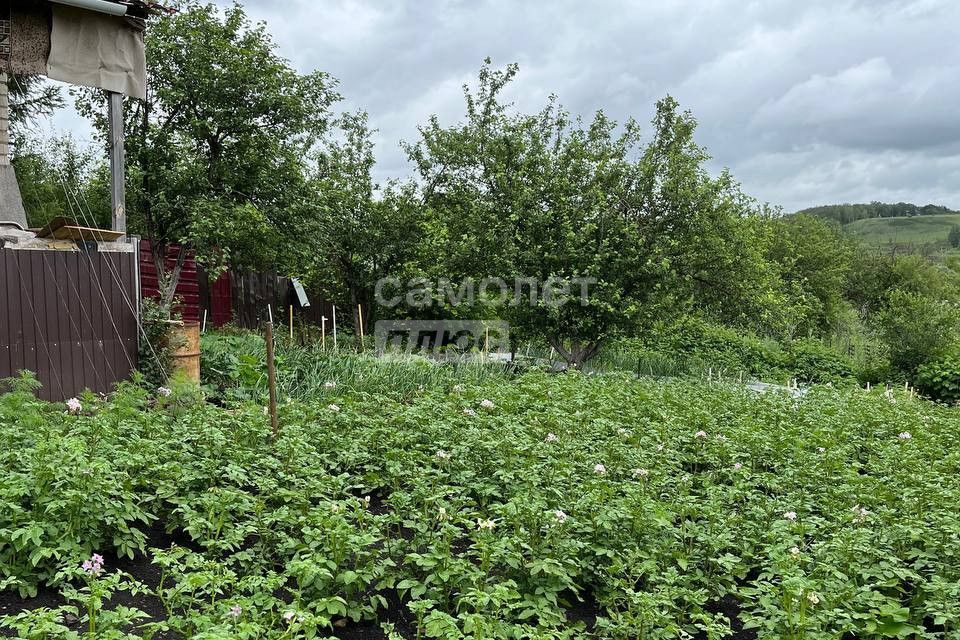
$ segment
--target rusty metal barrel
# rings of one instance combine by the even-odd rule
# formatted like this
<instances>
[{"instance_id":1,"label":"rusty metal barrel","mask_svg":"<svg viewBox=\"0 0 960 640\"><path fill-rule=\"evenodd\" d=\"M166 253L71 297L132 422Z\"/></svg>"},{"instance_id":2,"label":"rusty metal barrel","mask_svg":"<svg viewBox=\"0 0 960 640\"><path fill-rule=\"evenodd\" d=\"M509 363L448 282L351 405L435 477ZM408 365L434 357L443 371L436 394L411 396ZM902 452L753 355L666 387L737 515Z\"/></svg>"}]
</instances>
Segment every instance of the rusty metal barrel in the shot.
<instances>
[{"instance_id":1,"label":"rusty metal barrel","mask_svg":"<svg viewBox=\"0 0 960 640\"><path fill-rule=\"evenodd\" d=\"M200 383L200 323L185 323L181 325L175 325L171 327L170 338L171 344L174 348L172 355L172 366L174 374L179 374L189 380Z\"/></svg>"}]
</instances>

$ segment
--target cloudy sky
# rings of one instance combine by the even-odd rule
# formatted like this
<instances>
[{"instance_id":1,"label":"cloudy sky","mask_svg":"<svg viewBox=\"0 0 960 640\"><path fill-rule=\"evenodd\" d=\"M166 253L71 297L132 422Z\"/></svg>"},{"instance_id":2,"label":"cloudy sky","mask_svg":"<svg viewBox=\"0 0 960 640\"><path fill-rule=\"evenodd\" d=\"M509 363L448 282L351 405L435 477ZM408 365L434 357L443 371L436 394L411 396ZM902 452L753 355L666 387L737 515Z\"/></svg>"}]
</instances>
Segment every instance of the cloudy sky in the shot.
<instances>
[{"instance_id":1,"label":"cloudy sky","mask_svg":"<svg viewBox=\"0 0 960 640\"><path fill-rule=\"evenodd\" d=\"M416 126L434 113L449 124L463 116L462 85L474 79L485 55L498 66L517 61L521 69L510 95L521 110L537 110L553 92L570 111L588 114L600 108L619 120L631 116L648 123L655 100L671 93L699 119L698 139L713 155L712 168L729 167L750 195L791 210L817 204L879 200L960 205L960 4L954 0L869 0L855 1L737 0L616 2L545 0L245 0L244 5L254 18L266 21L283 55L302 71L321 69L339 78L347 109L365 108L378 131L378 178L401 177L411 173L398 142L416 139ZM66 112L55 117L54 126L84 132L76 117Z\"/></svg>"}]
</instances>

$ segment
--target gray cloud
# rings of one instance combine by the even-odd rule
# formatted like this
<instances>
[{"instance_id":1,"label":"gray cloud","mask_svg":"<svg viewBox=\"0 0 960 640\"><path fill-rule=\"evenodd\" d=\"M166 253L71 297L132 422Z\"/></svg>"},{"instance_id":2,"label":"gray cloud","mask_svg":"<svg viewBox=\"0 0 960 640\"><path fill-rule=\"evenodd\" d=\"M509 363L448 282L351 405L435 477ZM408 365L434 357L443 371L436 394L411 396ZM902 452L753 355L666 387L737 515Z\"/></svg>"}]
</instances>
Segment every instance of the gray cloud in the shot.
<instances>
[{"instance_id":1,"label":"gray cloud","mask_svg":"<svg viewBox=\"0 0 960 640\"><path fill-rule=\"evenodd\" d=\"M569 110L587 115L600 108L615 118L649 120L655 100L670 92L700 120L699 139L713 155L712 168L729 167L748 193L788 209L839 201L902 200L960 206L960 118L954 113L960 98L960 41L953 32L960 21L960 4L948 0L882 1L705 0L701 2L627 2L412 0L248 0L245 5L252 16L266 21L283 55L304 71L321 68L339 78L347 109L365 108L377 128L378 178L402 177L411 173L398 142L417 138L417 126L435 112L443 122L454 123L463 113L461 85L474 77L485 55L498 65L520 62L520 73L510 93L519 109L536 110L554 92Z\"/></svg>"}]
</instances>

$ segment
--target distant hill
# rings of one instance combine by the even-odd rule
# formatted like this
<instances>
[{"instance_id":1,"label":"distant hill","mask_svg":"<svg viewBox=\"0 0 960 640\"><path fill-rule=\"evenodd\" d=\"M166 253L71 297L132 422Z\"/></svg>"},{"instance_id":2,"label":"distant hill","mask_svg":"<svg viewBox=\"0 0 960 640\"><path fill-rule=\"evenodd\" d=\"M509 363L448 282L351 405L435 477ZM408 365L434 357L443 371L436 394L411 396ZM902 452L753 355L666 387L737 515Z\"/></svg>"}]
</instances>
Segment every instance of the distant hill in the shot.
<instances>
[{"instance_id":1,"label":"distant hill","mask_svg":"<svg viewBox=\"0 0 960 640\"><path fill-rule=\"evenodd\" d=\"M951 246L948 237L953 227L960 225L960 212L936 205L919 206L907 203L890 204L876 202L868 204L846 204L815 207L803 210L796 213L812 215L837 222L848 232L866 245L899 253L915 253L933 258L948 255L960 255L960 250Z\"/></svg>"},{"instance_id":2,"label":"distant hill","mask_svg":"<svg viewBox=\"0 0 960 640\"><path fill-rule=\"evenodd\" d=\"M931 204L920 206L908 203L898 203L892 204L876 202L866 204L844 204L813 207L799 211L796 213L811 215L835 221L843 225L866 219L883 218L892 218L960 214L960 211L952 210L946 207Z\"/></svg>"},{"instance_id":3,"label":"distant hill","mask_svg":"<svg viewBox=\"0 0 960 640\"><path fill-rule=\"evenodd\" d=\"M951 247L948 241L948 236L952 227L960 225L960 213L944 215L929 215L909 217L860 219L843 227L866 245L928 255L946 251L953 255L957 255L957 250Z\"/></svg>"}]
</instances>

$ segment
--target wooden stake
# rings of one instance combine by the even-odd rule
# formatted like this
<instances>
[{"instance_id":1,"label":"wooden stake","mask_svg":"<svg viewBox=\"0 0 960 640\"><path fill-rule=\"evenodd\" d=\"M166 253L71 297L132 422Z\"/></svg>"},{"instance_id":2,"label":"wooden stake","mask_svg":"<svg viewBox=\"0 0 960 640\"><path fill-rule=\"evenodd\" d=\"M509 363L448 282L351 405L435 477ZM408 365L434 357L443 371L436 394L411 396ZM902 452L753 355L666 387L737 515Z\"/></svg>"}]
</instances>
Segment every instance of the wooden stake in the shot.
<instances>
[{"instance_id":1,"label":"wooden stake","mask_svg":"<svg viewBox=\"0 0 960 640\"><path fill-rule=\"evenodd\" d=\"M204 309L203 318L201 329L201 333L205 333L205 330L207 318L207 309Z\"/></svg>"},{"instance_id":2,"label":"wooden stake","mask_svg":"<svg viewBox=\"0 0 960 640\"><path fill-rule=\"evenodd\" d=\"M327 320L326 316L322 316L321 319L322 343L322 350L325 351L326 322Z\"/></svg>"},{"instance_id":3,"label":"wooden stake","mask_svg":"<svg viewBox=\"0 0 960 640\"><path fill-rule=\"evenodd\" d=\"M360 348L361 352L364 351L364 333L363 326L364 326L362 310L362 306L358 303L358 325L360 341Z\"/></svg>"},{"instance_id":4,"label":"wooden stake","mask_svg":"<svg viewBox=\"0 0 960 640\"><path fill-rule=\"evenodd\" d=\"M485 360L488 356L489 348L489 328L485 326L485 335L484 350L484 354L483 356Z\"/></svg>"},{"instance_id":5,"label":"wooden stake","mask_svg":"<svg viewBox=\"0 0 960 640\"><path fill-rule=\"evenodd\" d=\"M276 376L275 365L275 351L274 346L273 323L271 319L266 325L267 368L268 372L269 404L269 413L271 421L272 432L275 440L279 435L279 424L277 410Z\"/></svg>"},{"instance_id":6,"label":"wooden stake","mask_svg":"<svg viewBox=\"0 0 960 640\"><path fill-rule=\"evenodd\" d=\"M336 314L336 308L335 303L332 307L332 323L333 333L334 351L338 351L337 337Z\"/></svg>"},{"instance_id":7,"label":"wooden stake","mask_svg":"<svg viewBox=\"0 0 960 640\"><path fill-rule=\"evenodd\" d=\"M293 305L289 305L289 331L291 343L293 342L294 336L294 312Z\"/></svg>"},{"instance_id":8,"label":"wooden stake","mask_svg":"<svg viewBox=\"0 0 960 640\"><path fill-rule=\"evenodd\" d=\"M9 144L9 88L8 83L9 79L8 74L4 71L0 71L0 165L7 166L10 164Z\"/></svg>"}]
</instances>

